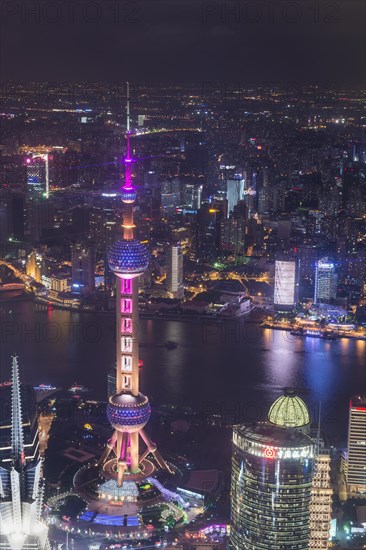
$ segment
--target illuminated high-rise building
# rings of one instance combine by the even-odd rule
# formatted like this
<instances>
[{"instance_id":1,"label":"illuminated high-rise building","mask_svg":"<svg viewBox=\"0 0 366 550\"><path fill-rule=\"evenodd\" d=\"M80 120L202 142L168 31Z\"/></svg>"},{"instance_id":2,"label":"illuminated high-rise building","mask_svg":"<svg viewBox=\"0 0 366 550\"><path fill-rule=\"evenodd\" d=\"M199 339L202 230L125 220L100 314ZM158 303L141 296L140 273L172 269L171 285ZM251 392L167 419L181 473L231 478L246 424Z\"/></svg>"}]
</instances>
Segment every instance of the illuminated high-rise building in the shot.
<instances>
[{"instance_id":1,"label":"illuminated high-rise building","mask_svg":"<svg viewBox=\"0 0 366 550\"><path fill-rule=\"evenodd\" d=\"M275 265L275 275L274 298L274 305L277 310L289 310L293 309L298 300L298 264L296 260L276 260Z\"/></svg>"},{"instance_id":2,"label":"illuminated high-rise building","mask_svg":"<svg viewBox=\"0 0 366 550\"><path fill-rule=\"evenodd\" d=\"M234 211L230 214L229 218L222 218L220 226L220 247L222 251L225 251L243 255L245 250L245 241L247 233L247 217L246 219L247 210L246 203L242 200L234 207Z\"/></svg>"},{"instance_id":3,"label":"illuminated high-rise building","mask_svg":"<svg viewBox=\"0 0 366 550\"><path fill-rule=\"evenodd\" d=\"M337 276L335 270L335 265L326 258L322 258L316 263L315 268L315 280L314 299L314 303L323 302L328 302L336 297L337 291Z\"/></svg>"},{"instance_id":4,"label":"illuminated high-rise building","mask_svg":"<svg viewBox=\"0 0 366 550\"><path fill-rule=\"evenodd\" d=\"M235 550L308 550L310 537L310 507L316 448L315 443L308 434L310 420L308 410L304 402L289 389L285 395L274 402L269 412L268 421L245 425L234 425L231 492L231 546Z\"/></svg>"},{"instance_id":5,"label":"illuminated high-rise building","mask_svg":"<svg viewBox=\"0 0 366 550\"><path fill-rule=\"evenodd\" d=\"M181 299L184 297L183 276L183 256L181 248L179 244L175 244L173 245L169 245L167 253L167 290L171 298Z\"/></svg>"},{"instance_id":6,"label":"illuminated high-rise building","mask_svg":"<svg viewBox=\"0 0 366 550\"><path fill-rule=\"evenodd\" d=\"M33 250L27 257L26 266L26 274L34 279L36 282L41 283L42 274L43 266L43 258L41 254L37 250Z\"/></svg>"},{"instance_id":7,"label":"illuminated high-rise building","mask_svg":"<svg viewBox=\"0 0 366 550\"><path fill-rule=\"evenodd\" d=\"M223 216L223 212L219 207L206 203L201 206L197 214L196 237L195 243L196 245L196 254L197 258L204 261L216 258L219 252L220 246L221 222Z\"/></svg>"},{"instance_id":8,"label":"illuminated high-rise building","mask_svg":"<svg viewBox=\"0 0 366 550\"><path fill-rule=\"evenodd\" d=\"M333 490L331 486L330 475L330 454L322 449L317 454L315 462L315 468L312 486L310 508L310 533L309 550L324 550L329 548L329 544L332 508L332 502Z\"/></svg>"},{"instance_id":9,"label":"illuminated high-rise building","mask_svg":"<svg viewBox=\"0 0 366 550\"><path fill-rule=\"evenodd\" d=\"M270 201L271 195L270 197L269 174L269 168L265 167L261 174L261 184L258 193L258 213L261 215L268 214L270 207Z\"/></svg>"},{"instance_id":10,"label":"illuminated high-rise building","mask_svg":"<svg viewBox=\"0 0 366 550\"><path fill-rule=\"evenodd\" d=\"M240 200L244 199L244 180L242 174L235 174L233 179L227 179L227 192L228 210L227 215L234 211L234 207L237 205Z\"/></svg>"},{"instance_id":11,"label":"illuminated high-rise building","mask_svg":"<svg viewBox=\"0 0 366 550\"><path fill-rule=\"evenodd\" d=\"M33 158L28 157L26 162L27 174L27 193L30 199L35 200L39 199L40 197L49 198L49 156L47 152L46 154L37 154L33 155Z\"/></svg>"},{"instance_id":12,"label":"illuminated high-rise building","mask_svg":"<svg viewBox=\"0 0 366 550\"><path fill-rule=\"evenodd\" d=\"M19 370L17 357L13 357L12 368L11 428L11 443L8 451L9 457L1 460L0 467L0 549L9 550L46 550L50 548L48 538L48 530L46 525L42 520L43 497L44 487L42 475L42 463L37 445L34 454L30 455L26 453L23 423L21 391L19 379Z\"/></svg>"},{"instance_id":13,"label":"illuminated high-rise building","mask_svg":"<svg viewBox=\"0 0 366 550\"><path fill-rule=\"evenodd\" d=\"M201 201L203 188L202 184L198 185L193 184L189 183L185 183L183 188L184 190L184 205L186 209L196 211L201 207Z\"/></svg>"},{"instance_id":14,"label":"illuminated high-rise building","mask_svg":"<svg viewBox=\"0 0 366 550\"><path fill-rule=\"evenodd\" d=\"M356 396L350 401L348 435L348 449L347 472L347 489L349 494L366 494L366 396Z\"/></svg>"},{"instance_id":15,"label":"illuminated high-rise building","mask_svg":"<svg viewBox=\"0 0 366 550\"><path fill-rule=\"evenodd\" d=\"M95 244L86 242L80 241L73 244L71 248L71 253L72 281L71 288L73 292L83 294L91 292L95 289L95 279L96 255Z\"/></svg>"}]
</instances>

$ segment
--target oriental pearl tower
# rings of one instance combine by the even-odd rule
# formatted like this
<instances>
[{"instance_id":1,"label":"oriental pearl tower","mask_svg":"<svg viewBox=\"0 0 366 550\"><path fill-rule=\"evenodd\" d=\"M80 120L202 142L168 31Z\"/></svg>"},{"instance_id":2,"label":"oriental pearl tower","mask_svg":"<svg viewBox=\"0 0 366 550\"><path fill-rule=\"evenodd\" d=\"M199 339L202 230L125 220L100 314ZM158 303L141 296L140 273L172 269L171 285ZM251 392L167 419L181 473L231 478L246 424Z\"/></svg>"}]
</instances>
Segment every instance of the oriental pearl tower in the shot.
<instances>
[{"instance_id":1,"label":"oriental pearl tower","mask_svg":"<svg viewBox=\"0 0 366 550\"><path fill-rule=\"evenodd\" d=\"M99 462L104 477L116 480L118 487L122 487L125 480L138 481L152 474L157 466L170 472L170 468L164 460L144 428L150 418L151 410L148 398L139 391L139 351L138 328L138 280L147 268L149 263L149 255L146 247L135 238L133 210L136 199L136 189L132 181L132 168L134 160L131 156L130 135L130 114L129 87L127 83L127 120L125 168L125 181L120 193L124 204L123 228L123 238L111 246L108 255L108 264L111 270L116 276L116 392L109 399L107 407L107 417L114 430L113 434ZM144 443L145 450L140 454L140 437ZM153 461L148 458L153 457Z\"/></svg>"}]
</instances>

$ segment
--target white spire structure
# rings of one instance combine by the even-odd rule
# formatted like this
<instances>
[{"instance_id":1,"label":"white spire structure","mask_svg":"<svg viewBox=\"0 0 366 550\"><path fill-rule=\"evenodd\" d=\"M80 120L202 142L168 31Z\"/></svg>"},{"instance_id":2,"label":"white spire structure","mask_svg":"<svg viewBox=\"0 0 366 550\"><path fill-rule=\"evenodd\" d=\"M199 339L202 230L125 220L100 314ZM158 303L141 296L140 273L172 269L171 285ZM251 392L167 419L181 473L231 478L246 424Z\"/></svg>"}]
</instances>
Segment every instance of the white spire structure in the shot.
<instances>
[{"instance_id":1,"label":"white spire structure","mask_svg":"<svg viewBox=\"0 0 366 550\"><path fill-rule=\"evenodd\" d=\"M0 549L13 550L46 550L50 548L48 538L48 529L41 517L43 498L42 462L38 456L27 462L25 457L21 399L18 358L13 355L12 362L12 397L10 462L0 462Z\"/></svg>"},{"instance_id":2,"label":"white spire structure","mask_svg":"<svg viewBox=\"0 0 366 550\"><path fill-rule=\"evenodd\" d=\"M19 376L18 356L13 356L12 371L12 420L11 436L12 438L12 460L15 462L20 461L24 466L24 441L22 425L22 417L21 400Z\"/></svg>"}]
</instances>

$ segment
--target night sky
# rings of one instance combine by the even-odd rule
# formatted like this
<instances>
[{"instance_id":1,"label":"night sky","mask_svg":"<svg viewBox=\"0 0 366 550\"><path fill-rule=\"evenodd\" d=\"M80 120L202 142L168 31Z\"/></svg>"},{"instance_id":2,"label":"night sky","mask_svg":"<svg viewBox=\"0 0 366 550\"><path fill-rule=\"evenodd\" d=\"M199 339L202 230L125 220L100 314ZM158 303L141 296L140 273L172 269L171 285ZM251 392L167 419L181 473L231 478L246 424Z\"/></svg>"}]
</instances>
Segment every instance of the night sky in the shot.
<instances>
[{"instance_id":1,"label":"night sky","mask_svg":"<svg viewBox=\"0 0 366 550\"><path fill-rule=\"evenodd\" d=\"M144 82L200 83L204 81L254 83L280 82L284 83L355 84L365 85L366 2L362 0L315 1L247 0L243 1L199 0L115 0L1 0L1 80L34 81L98 81L119 82L127 79Z\"/></svg>"}]
</instances>

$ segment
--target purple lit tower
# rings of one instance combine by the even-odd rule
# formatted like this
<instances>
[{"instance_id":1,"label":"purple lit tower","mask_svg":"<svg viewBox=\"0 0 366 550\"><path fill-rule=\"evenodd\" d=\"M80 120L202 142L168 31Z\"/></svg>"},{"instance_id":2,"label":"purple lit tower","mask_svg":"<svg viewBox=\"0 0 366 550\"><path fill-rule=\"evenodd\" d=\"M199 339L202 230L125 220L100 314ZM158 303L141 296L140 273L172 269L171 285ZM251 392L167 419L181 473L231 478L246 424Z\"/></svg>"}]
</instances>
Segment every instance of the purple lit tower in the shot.
<instances>
[{"instance_id":1,"label":"purple lit tower","mask_svg":"<svg viewBox=\"0 0 366 550\"><path fill-rule=\"evenodd\" d=\"M129 87L127 83L127 147L125 160L125 182L121 191L122 200L124 204L123 229L123 238L111 246L108 256L108 265L116 276L116 327L117 331L116 364L117 368L116 379L116 394L110 397L107 408L108 419L115 431L100 460L104 476L117 481L118 487L122 487L124 480L137 481L153 473L156 465L146 457L151 453L159 467L171 471L144 429L150 417L151 410L148 398L139 391L139 366L138 315L138 279L148 267L149 255L145 246L134 237L134 226L133 211L136 198L136 189L132 181L132 166L135 160L131 158L130 135ZM139 451L140 436L147 447L141 455Z\"/></svg>"}]
</instances>

